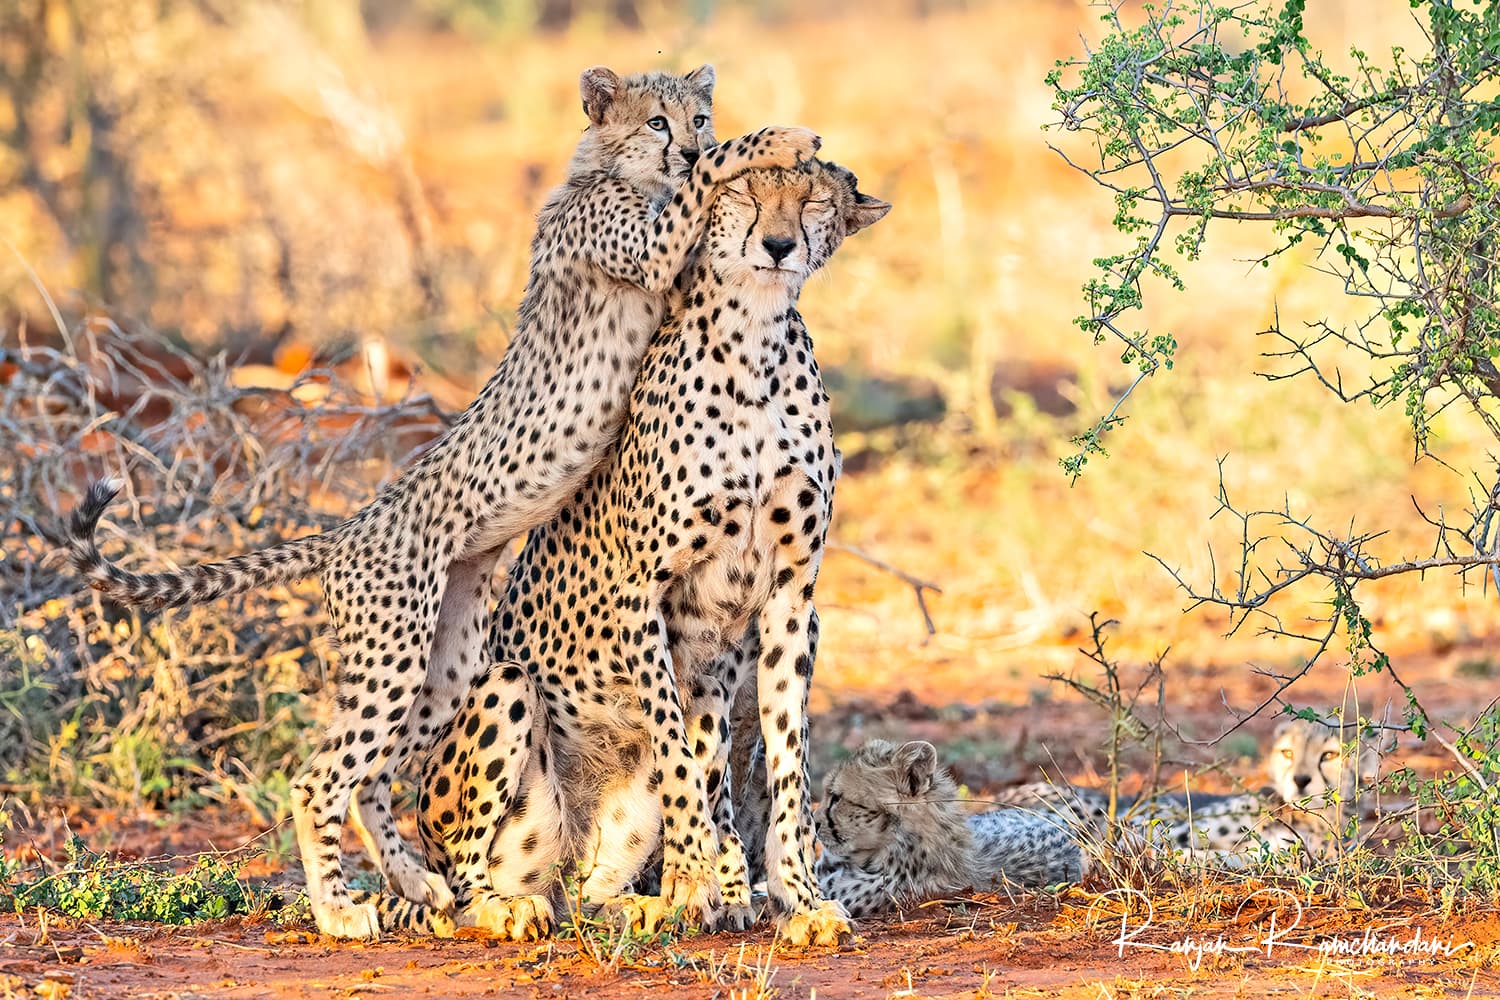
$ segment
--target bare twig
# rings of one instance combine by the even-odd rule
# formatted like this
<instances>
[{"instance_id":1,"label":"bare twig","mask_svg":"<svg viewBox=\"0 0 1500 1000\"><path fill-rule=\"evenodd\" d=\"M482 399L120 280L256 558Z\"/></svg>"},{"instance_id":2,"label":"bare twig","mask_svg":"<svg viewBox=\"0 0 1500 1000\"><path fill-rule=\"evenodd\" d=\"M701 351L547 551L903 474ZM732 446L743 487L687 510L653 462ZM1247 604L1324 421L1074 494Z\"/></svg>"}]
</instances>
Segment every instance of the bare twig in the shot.
<instances>
[{"instance_id":1,"label":"bare twig","mask_svg":"<svg viewBox=\"0 0 1500 1000\"><path fill-rule=\"evenodd\" d=\"M943 592L938 585L918 577L870 554L863 549L830 539L827 544L828 550L841 551L897 578L912 588L929 636L936 634L935 624L927 606L924 591L930 591L939 595Z\"/></svg>"},{"instance_id":2,"label":"bare twig","mask_svg":"<svg viewBox=\"0 0 1500 1000\"><path fill-rule=\"evenodd\" d=\"M1346 204L1332 206L1298 205L1282 209L1254 211L1214 208L1205 210L1178 203L1169 203L1163 209L1164 217L1210 217L1218 219L1241 221L1285 221L1299 219L1343 220L1368 218L1411 219L1418 217L1418 212L1356 201L1345 191ZM1428 214L1431 218L1446 219L1457 218L1474 208L1473 200L1466 195ZM1276 187L1288 186L1277 183L1263 186Z\"/></svg>"}]
</instances>

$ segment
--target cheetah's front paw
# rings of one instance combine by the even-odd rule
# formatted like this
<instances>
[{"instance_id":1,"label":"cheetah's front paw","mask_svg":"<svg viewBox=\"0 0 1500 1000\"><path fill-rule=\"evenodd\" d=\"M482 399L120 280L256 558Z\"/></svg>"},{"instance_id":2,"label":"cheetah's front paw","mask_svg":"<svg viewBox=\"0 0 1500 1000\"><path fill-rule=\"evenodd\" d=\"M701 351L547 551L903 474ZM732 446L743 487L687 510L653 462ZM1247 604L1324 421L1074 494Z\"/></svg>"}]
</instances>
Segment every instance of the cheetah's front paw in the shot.
<instances>
[{"instance_id":1,"label":"cheetah's front paw","mask_svg":"<svg viewBox=\"0 0 1500 1000\"><path fill-rule=\"evenodd\" d=\"M496 893L486 893L476 896L460 915L460 924L480 928L494 935L516 941L539 940L551 931L554 921L551 903L545 897L533 895L507 897Z\"/></svg>"},{"instance_id":2,"label":"cheetah's front paw","mask_svg":"<svg viewBox=\"0 0 1500 1000\"><path fill-rule=\"evenodd\" d=\"M797 166L812 159L821 147L821 138L811 130L800 127L778 127L774 126L761 129L750 136L750 165L754 167L774 167L789 168Z\"/></svg>"},{"instance_id":3,"label":"cheetah's front paw","mask_svg":"<svg viewBox=\"0 0 1500 1000\"><path fill-rule=\"evenodd\" d=\"M664 865L661 879L661 896L672 909L681 909L684 921L690 926L712 929L722 902L722 892L716 868L704 863L689 863L684 864Z\"/></svg>"},{"instance_id":4,"label":"cheetah's front paw","mask_svg":"<svg viewBox=\"0 0 1500 1000\"><path fill-rule=\"evenodd\" d=\"M747 930L755 923L755 910L747 903L738 903L725 906L718 916L716 923L715 930L722 932L737 932Z\"/></svg>"},{"instance_id":5,"label":"cheetah's front paw","mask_svg":"<svg viewBox=\"0 0 1500 1000\"><path fill-rule=\"evenodd\" d=\"M833 947L854 936L853 927L841 904L831 900L824 902L816 909L809 913L795 913L782 919L779 931L780 937L795 947L806 947L814 945L822 947Z\"/></svg>"},{"instance_id":6,"label":"cheetah's front paw","mask_svg":"<svg viewBox=\"0 0 1500 1000\"><path fill-rule=\"evenodd\" d=\"M374 939L380 936L380 923L376 907L368 902L358 904L346 900L338 902L324 902L313 906L315 920L320 933L343 939Z\"/></svg>"}]
</instances>

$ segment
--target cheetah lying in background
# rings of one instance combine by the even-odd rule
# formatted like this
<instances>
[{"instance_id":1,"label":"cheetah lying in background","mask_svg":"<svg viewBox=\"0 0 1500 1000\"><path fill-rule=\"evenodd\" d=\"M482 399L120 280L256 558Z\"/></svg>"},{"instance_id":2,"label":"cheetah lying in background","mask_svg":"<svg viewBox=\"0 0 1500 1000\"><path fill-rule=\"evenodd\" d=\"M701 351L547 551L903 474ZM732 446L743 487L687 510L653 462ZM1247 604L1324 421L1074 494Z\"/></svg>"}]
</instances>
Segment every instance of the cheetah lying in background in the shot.
<instances>
[{"instance_id":1,"label":"cheetah lying in background","mask_svg":"<svg viewBox=\"0 0 1500 1000\"><path fill-rule=\"evenodd\" d=\"M1040 783L1007 790L992 800L1007 807L964 816L953 780L937 768L936 750L927 742L909 742L898 746L879 739L869 741L827 775L817 823L824 852L816 867L823 891L857 918L969 888L984 888L1003 880L1029 887L1078 880L1089 866L1080 842L1103 836L1109 797L1101 791ZM1273 786L1260 794L1187 796L1167 795L1150 800L1122 800L1116 810L1146 841L1186 850L1189 855L1233 863L1261 851L1272 852L1294 847L1316 852L1338 841L1352 812L1359 783L1376 778L1379 756L1367 741L1357 741L1355 767L1344 767L1346 738L1355 740L1355 729L1296 719L1278 726L1266 762Z\"/></svg>"},{"instance_id":2,"label":"cheetah lying in background","mask_svg":"<svg viewBox=\"0 0 1500 1000\"><path fill-rule=\"evenodd\" d=\"M492 626L488 653L495 666L478 679L427 759L420 784L420 830L428 861L454 886L459 921L517 938L541 934L552 922L559 869L580 879L579 896L633 923L652 927L677 910L694 925L744 928L752 918L744 857L736 831L726 763L729 710L741 685L757 689L773 802L762 836L770 847L769 891L791 943L832 943L850 931L846 916L817 887L804 753L805 709L817 635L813 595L839 462L811 340L795 308L802 285L849 235L881 219L891 206L859 193L852 173L816 160L804 170L753 170L726 184L711 206L703 246L682 284L682 296L646 352L619 448L550 523L535 530L512 569ZM661 842L660 893L646 897L625 893Z\"/></svg>"},{"instance_id":3,"label":"cheetah lying in background","mask_svg":"<svg viewBox=\"0 0 1500 1000\"><path fill-rule=\"evenodd\" d=\"M1342 727L1301 719L1291 719L1279 724L1264 763L1272 786L1259 792L1227 795L1165 794L1146 799L1125 798L1117 803L1116 815L1146 843L1185 851L1190 858L1233 864L1296 847L1312 855L1327 853L1339 845L1353 816L1359 784L1378 777L1379 755L1351 724ZM1063 817L1086 837L1102 838L1108 819L1108 794L1100 790L1035 782L1000 792L993 800L1007 805L1044 809ZM1346 766L1345 749L1347 742L1355 743L1354 766Z\"/></svg>"},{"instance_id":4,"label":"cheetah lying in background","mask_svg":"<svg viewBox=\"0 0 1500 1000\"><path fill-rule=\"evenodd\" d=\"M954 781L937 766L936 749L928 742L908 742L899 746L873 739L828 773L817 818L823 851L816 870L824 892L858 918L954 893L967 888L986 889L1006 881L1028 887L1080 880L1087 865L1071 828L1056 817L1010 808L965 817Z\"/></svg>"},{"instance_id":5,"label":"cheetah lying in background","mask_svg":"<svg viewBox=\"0 0 1500 1000\"><path fill-rule=\"evenodd\" d=\"M539 216L530 273L511 344L482 392L436 445L373 501L332 530L227 560L164 573L137 575L104 560L92 539L99 516L122 484L96 483L72 517L70 556L90 584L120 603L165 607L200 602L320 573L342 656L331 724L294 784L293 817L318 929L339 937L368 937L380 929L375 905L350 900L338 857L342 826L355 796L354 825L399 894L443 910L453 901L444 878L423 868L398 836L389 809L391 773L453 714L481 667L492 577L504 544L550 518L583 482L617 436L641 356L664 314L668 291L698 240L710 199L720 183L748 167L790 167L815 153L819 140L805 129L770 129L714 146L711 120L714 71L706 66L682 76L653 73L622 78L601 66L581 75L581 95L589 121L562 185L551 193Z\"/></svg>"}]
</instances>

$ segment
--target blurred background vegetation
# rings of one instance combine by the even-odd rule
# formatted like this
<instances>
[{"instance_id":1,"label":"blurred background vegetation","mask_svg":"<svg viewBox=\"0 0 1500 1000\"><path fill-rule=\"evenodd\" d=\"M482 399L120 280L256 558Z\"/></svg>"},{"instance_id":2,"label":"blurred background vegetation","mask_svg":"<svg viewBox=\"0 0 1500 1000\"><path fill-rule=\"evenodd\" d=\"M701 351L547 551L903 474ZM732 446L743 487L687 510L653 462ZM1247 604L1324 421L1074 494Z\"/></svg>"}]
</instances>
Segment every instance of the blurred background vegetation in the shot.
<instances>
[{"instance_id":1,"label":"blurred background vegetation","mask_svg":"<svg viewBox=\"0 0 1500 1000\"><path fill-rule=\"evenodd\" d=\"M1181 263L1188 292L1151 298L1142 325L1178 338L1177 372L1133 396L1109 458L1072 487L1056 462L1130 374L1074 326L1093 259L1118 249L1111 198L1048 149L1049 69L1101 32L1097 11L1073 0L744 0L10 0L0 5L0 380L13 442L37 397L72 383L57 373L104 370L129 384L113 395L80 391L55 403L62 430L0 454L0 489L10 505L0 597L1 731L15 737L0 773L17 790L48 775L64 787L151 798L192 767L247 781L285 770L331 654L317 639L317 610L286 595L212 611L213 621L254 622L255 644L237 631L195 661L182 655L181 634L209 627L184 611L120 626L137 644L103 657L95 633L122 620L86 599L60 633L54 607L73 587L44 533L86 479L130 466L142 472L134 518L161 543L140 566L263 543L346 512L412 448L400 420L369 418L368 406L405 400L410 413L461 409L503 353L525 279L534 212L562 169L584 124L575 89L580 69L718 66L717 131L722 139L766 124L805 124L895 212L848 244L803 300L832 389L848 474L839 486L837 539L940 585L930 638L907 584L845 552L830 552L819 589L825 624L815 705L822 710L911 691L919 702L1012 705L1053 697L1042 675L1073 668L1093 609L1122 621L1113 650L1144 661L1166 647L1190 728L1217 734L1225 701L1247 708L1274 686L1255 666L1285 667L1294 652L1250 630L1225 638L1223 614L1182 615L1183 596L1146 550L1200 580L1222 575L1206 548L1234 527L1214 521L1219 477L1248 506L1292 504L1323 521L1381 524L1393 552L1409 550L1427 532L1411 498L1430 510L1467 498L1461 473L1413 455L1402 413L1330 405L1316 384L1265 381L1256 330L1345 315L1339 287L1294 250L1259 268L1255 243L1226 231L1205 260ZM1366 605L1386 647L1453 689L1496 672L1481 646L1498 624L1492 595L1405 577L1369 587ZM1324 2L1308 12L1308 36L1330 48L1387 45L1419 37L1406 3ZM155 364L179 381L154 410L132 409L130 385L149 382ZM1304 700L1338 704L1355 683L1337 666L1306 683ZM265 683L250 692L223 679L227 663L247 664ZM21 345L56 347L55 368L20 365ZM1438 418L1460 456L1480 440ZM277 448L270 428L294 428L305 446ZM299 461L320 463L317 487L298 484ZM254 665L276 649L295 652L267 672ZM125 333L126 348L99 348L91 337ZM168 733L139 747L118 733Z\"/></svg>"}]
</instances>

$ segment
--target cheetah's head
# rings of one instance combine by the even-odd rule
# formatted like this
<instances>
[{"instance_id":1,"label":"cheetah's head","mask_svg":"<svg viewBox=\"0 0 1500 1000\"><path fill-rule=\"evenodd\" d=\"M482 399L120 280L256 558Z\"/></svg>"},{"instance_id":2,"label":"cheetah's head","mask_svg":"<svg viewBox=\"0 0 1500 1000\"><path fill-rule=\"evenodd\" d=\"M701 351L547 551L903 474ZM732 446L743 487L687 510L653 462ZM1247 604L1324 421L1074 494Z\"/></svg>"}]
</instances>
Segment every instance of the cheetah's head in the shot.
<instances>
[{"instance_id":1,"label":"cheetah's head","mask_svg":"<svg viewBox=\"0 0 1500 1000\"><path fill-rule=\"evenodd\" d=\"M1378 775L1379 757L1368 741L1359 739L1355 726L1336 727L1320 722L1297 718L1285 721L1277 728L1267 767L1275 790L1287 802L1304 804L1313 809L1320 809L1337 801L1344 803L1352 801L1358 781L1374 780ZM1346 742L1355 742L1356 761L1353 766L1346 766Z\"/></svg>"},{"instance_id":2,"label":"cheetah's head","mask_svg":"<svg viewBox=\"0 0 1500 1000\"><path fill-rule=\"evenodd\" d=\"M937 753L931 742L913 741L898 745L874 738L858 749L851 758L835 766L825 778L823 796L817 816L818 834L826 850L858 865L889 846L900 831L933 825L942 813L957 813L957 790L951 778L937 767Z\"/></svg>"},{"instance_id":3,"label":"cheetah's head","mask_svg":"<svg viewBox=\"0 0 1500 1000\"><path fill-rule=\"evenodd\" d=\"M719 279L736 284L751 282L768 288L796 293L807 278L825 264L845 237L878 221L891 209L890 204L858 191L856 175L836 163L815 160L800 168L765 168L746 171L724 184L711 210L702 250Z\"/></svg>"},{"instance_id":4,"label":"cheetah's head","mask_svg":"<svg viewBox=\"0 0 1500 1000\"><path fill-rule=\"evenodd\" d=\"M716 76L713 67L708 64L681 76L659 71L622 77L602 65L585 70L579 79L583 110L590 121L574 157L574 167L603 169L646 191L675 189L685 180L700 151L714 144L711 101Z\"/></svg>"}]
</instances>

